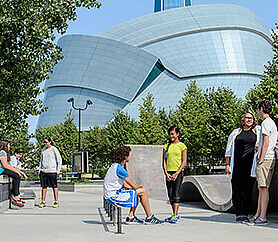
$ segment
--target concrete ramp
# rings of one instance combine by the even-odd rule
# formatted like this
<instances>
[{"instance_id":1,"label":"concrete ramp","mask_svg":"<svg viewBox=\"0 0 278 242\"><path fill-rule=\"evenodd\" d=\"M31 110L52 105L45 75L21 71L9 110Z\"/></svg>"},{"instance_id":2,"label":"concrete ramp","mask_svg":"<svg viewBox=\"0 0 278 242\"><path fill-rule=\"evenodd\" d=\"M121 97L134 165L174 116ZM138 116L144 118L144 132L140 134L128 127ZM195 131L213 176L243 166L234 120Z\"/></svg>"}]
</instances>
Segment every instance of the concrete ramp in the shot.
<instances>
[{"instance_id":1,"label":"concrete ramp","mask_svg":"<svg viewBox=\"0 0 278 242\"><path fill-rule=\"evenodd\" d=\"M159 145L130 145L132 150L130 156L130 160L127 165L128 172L135 183L140 184L147 188L150 197L164 200L168 200L165 182L165 178L162 167L162 152L163 146ZM194 202L203 201L212 209L218 211L228 211L232 209L232 192L230 180L224 175L194 175L192 176L185 176L183 181L181 195L181 200L184 202ZM278 211L278 165L276 164L274 175L269 189L270 197L268 211ZM255 184L253 190L253 199L251 208L254 212L256 210L258 194L257 184Z\"/></svg>"},{"instance_id":2,"label":"concrete ramp","mask_svg":"<svg viewBox=\"0 0 278 242\"><path fill-rule=\"evenodd\" d=\"M187 202L193 202L200 201L204 200L207 205L212 209L218 211L229 211L232 207L232 192L230 180L224 175L195 175L193 176L185 176L183 181L181 195L181 200Z\"/></svg>"},{"instance_id":3,"label":"concrete ramp","mask_svg":"<svg viewBox=\"0 0 278 242\"><path fill-rule=\"evenodd\" d=\"M148 193L151 198L167 200L167 193L165 181L165 176L162 167L162 160L163 146L159 145L130 145L131 149L130 160L127 164L127 169L130 176L133 181L138 184L141 184L147 189Z\"/></svg>"}]
</instances>

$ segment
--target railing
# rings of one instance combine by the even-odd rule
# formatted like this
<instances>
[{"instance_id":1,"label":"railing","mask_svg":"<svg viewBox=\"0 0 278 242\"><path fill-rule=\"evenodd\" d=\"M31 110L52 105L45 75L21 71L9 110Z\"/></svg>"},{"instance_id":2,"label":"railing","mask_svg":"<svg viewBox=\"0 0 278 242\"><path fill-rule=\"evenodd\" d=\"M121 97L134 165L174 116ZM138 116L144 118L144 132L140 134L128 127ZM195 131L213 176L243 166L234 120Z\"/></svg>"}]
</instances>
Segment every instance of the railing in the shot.
<instances>
[{"instance_id":1,"label":"railing","mask_svg":"<svg viewBox=\"0 0 278 242\"><path fill-rule=\"evenodd\" d=\"M224 174L225 172L225 159L224 155L210 155L206 156L202 155L194 155L191 159L189 158L187 162L187 166L189 170L190 173L191 171L194 175L201 174Z\"/></svg>"}]
</instances>

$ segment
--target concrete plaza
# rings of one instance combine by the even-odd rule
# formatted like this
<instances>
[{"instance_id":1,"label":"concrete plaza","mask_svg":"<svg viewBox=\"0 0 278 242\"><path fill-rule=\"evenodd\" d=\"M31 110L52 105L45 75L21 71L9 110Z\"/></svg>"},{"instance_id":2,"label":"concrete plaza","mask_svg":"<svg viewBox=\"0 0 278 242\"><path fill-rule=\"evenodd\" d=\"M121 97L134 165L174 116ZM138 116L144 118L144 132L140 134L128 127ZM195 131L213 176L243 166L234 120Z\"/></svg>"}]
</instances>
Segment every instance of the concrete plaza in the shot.
<instances>
[{"instance_id":1,"label":"concrete plaza","mask_svg":"<svg viewBox=\"0 0 278 242\"><path fill-rule=\"evenodd\" d=\"M278 241L278 214L269 214L270 223L267 227L260 227L248 226L241 224L234 223L234 215L229 213L221 213L213 211L207 208L202 204L182 204L180 209L181 221L177 224L151 225L123 225L123 234L115 234L115 230L105 213L102 207L102 186L98 185L88 186L84 185L76 188L76 192L59 192L59 198L60 206L57 210L52 208L53 201L52 192L49 188L47 196L47 207L40 209L36 206L32 208L12 209L4 213L0 214L0 241L23 241L30 242L34 241L38 242L47 241L145 241L149 240L152 241L215 241ZM166 201L150 199L151 209L156 216L162 219L170 214L170 206ZM34 190L37 196L36 203L38 206L40 195L40 188L27 188ZM145 217L140 204L136 215L140 218ZM123 218L127 215L129 209L123 209Z\"/></svg>"}]
</instances>

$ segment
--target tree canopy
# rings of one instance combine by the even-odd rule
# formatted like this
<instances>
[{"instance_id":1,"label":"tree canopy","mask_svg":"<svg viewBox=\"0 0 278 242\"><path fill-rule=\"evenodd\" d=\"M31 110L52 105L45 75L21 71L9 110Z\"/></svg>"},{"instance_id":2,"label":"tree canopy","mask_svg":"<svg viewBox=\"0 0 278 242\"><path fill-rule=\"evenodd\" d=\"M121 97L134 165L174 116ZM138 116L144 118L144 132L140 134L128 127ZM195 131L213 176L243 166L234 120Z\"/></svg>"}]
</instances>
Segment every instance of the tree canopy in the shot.
<instances>
[{"instance_id":1,"label":"tree canopy","mask_svg":"<svg viewBox=\"0 0 278 242\"><path fill-rule=\"evenodd\" d=\"M100 3L95 0L48 0L44 1L30 0L2 0L0 3L0 100L0 135L4 137L18 127L26 124L26 118L30 115L37 115L44 111L41 100L36 99L41 92L39 84L48 78L56 63L62 59L61 48L53 42L55 39L55 33L64 34L68 27L68 21L75 20L77 16L76 11L77 7L84 7L89 9L93 7L100 8Z\"/></svg>"},{"instance_id":2,"label":"tree canopy","mask_svg":"<svg viewBox=\"0 0 278 242\"><path fill-rule=\"evenodd\" d=\"M272 60L268 61L267 65L265 66L265 70L262 78L259 84L249 91L246 97L247 103L253 110L254 111L256 110L257 104L259 100L264 100L264 99L268 100L272 102L273 108L271 115L277 125L278 125L278 35L276 31L272 30L273 47L272 47L274 54ZM276 23L276 27L278 30L278 26Z\"/></svg>"}]
</instances>

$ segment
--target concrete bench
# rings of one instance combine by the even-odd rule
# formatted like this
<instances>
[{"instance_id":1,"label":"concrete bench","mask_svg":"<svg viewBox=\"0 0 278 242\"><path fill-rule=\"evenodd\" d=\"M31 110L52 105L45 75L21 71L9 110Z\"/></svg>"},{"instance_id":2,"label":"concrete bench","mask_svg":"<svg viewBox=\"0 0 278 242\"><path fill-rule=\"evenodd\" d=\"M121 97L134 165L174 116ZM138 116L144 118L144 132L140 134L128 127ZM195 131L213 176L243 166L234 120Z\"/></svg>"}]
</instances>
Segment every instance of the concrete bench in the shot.
<instances>
[{"instance_id":1,"label":"concrete bench","mask_svg":"<svg viewBox=\"0 0 278 242\"><path fill-rule=\"evenodd\" d=\"M121 207L118 206L110 202L108 202L103 196L103 207L105 210L107 214L110 219L111 222L112 220L114 227L116 224L116 233L118 234L122 233L122 216Z\"/></svg>"},{"instance_id":2,"label":"concrete bench","mask_svg":"<svg viewBox=\"0 0 278 242\"><path fill-rule=\"evenodd\" d=\"M0 213L1 213L8 210L10 207L10 185L9 178L7 176L1 175L0 178Z\"/></svg>"},{"instance_id":3,"label":"concrete bench","mask_svg":"<svg viewBox=\"0 0 278 242\"><path fill-rule=\"evenodd\" d=\"M20 194L21 198L25 201L24 208L32 208L30 209L34 208L34 206L36 195L34 191L30 189L20 189Z\"/></svg>"}]
</instances>

